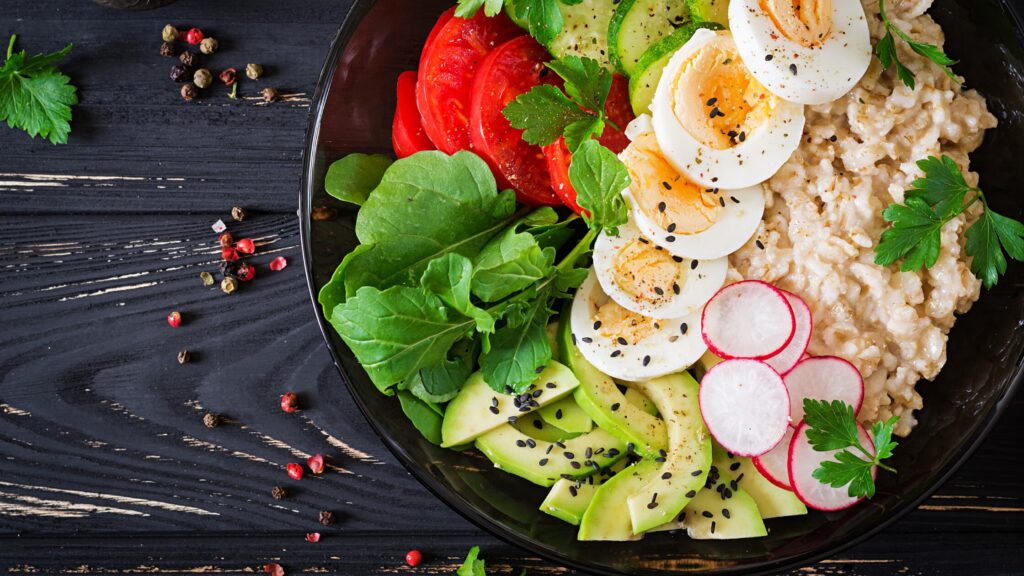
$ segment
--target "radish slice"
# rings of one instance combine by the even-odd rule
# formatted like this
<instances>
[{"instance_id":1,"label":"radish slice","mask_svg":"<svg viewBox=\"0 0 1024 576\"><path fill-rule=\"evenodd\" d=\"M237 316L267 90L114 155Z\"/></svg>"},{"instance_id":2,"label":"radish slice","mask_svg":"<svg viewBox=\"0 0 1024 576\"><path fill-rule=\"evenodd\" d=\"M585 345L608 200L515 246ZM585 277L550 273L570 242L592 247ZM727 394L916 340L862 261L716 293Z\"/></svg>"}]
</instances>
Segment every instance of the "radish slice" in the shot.
<instances>
[{"instance_id":1,"label":"radish slice","mask_svg":"<svg viewBox=\"0 0 1024 576\"><path fill-rule=\"evenodd\" d=\"M783 380L774 369L761 361L739 359L723 361L707 372L701 382L699 400L703 419L710 432L725 449L734 454L742 456L755 456L766 453L777 445L785 436L789 422L789 396Z\"/></svg>"},{"instance_id":2,"label":"radish slice","mask_svg":"<svg viewBox=\"0 0 1024 576\"><path fill-rule=\"evenodd\" d=\"M717 355L723 358L765 359L774 356L783 350L793 338L796 323L793 310L781 291L766 283L759 281L742 281L724 287L707 303L702 316L702 335L709 348Z\"/></svg>"},{"instance_id":3,"label":"radish slice","mask_svg":"<svg viewBox=\"0 0 1024 576\"><path fill-rule=\"evenodd\" d=\"M779 289L793 310L795 321L795 332L789 344L779 353L769 358L765 362L784 375L794 367L803 357L811 339L813 322L810 309L803 299L789 292Z\"/></svg>"},{"instance_id":4,"label":"radish slice","mask_svg":"<svg viewBox=\"0 0 1024 576\"><path fill-rule=\"evenodd\" d=\"M788 472L789 449L795 429L789 426L783 439L776 447L764 454L753 458L752 462L757 470L771 482L781 488L792 491L792 484Z\"/></svg>"},{"instance_id":5,"label":"radish slice","mask_svg":"<svg viewBox=\"0 0 1024 576\"><path fill-rule=\"evenodd\" d=\"M806 435L807 425L801 422L794 435L790 446L788 467L794 492L800 500L810 508L823 511L837 511L851 507L863 499L849 496L848 487L834 488L815 479L812 474L825 460L835 460L834 455L841 450L823 451L816 451L809 442ZM874 446L862 425L858 424L858 432L862 445L873 454ZM872 477L877 476L877 466L872 469Z\"/></svg>"},{"instance_id":6,"label":"radish slice","mask_svg":"<svg viewBox=\"0 0 1024 576\"><path fill-rule=\"evenodd\" d=\"M839 400L853 406L855 414L859 412L863 401L864 389L863 378L857 369L847 361L834 356L811 357L801 361L783 377L789 391L791 407L791 421L795 423L800 422L804 415L804 399L808 398L827 401Z\"/></svg>"}]
</instances>

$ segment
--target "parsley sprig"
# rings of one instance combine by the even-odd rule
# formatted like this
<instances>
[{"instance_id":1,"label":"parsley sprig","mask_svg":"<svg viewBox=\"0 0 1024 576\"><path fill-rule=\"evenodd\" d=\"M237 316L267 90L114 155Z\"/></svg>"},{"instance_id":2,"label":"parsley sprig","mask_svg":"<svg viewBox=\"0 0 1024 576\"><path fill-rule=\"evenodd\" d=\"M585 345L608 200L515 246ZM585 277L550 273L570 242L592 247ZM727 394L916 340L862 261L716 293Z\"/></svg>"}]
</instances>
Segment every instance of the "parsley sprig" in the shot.
<instances>
[{"instance_id":1,"label":"parsley sprig","mask_svg":"<svg viewBox=\"0 0 1024 576\"><path fill-rule=\"evenodd\" d=\"M9 127L22 129L33 137L40 135L55 144L65 144L70 132L71 106L78 103L75 86L70 84L70 79L54 65L72 50L71 43L59 51L49 54L38 54L29 58L25 51L13 52L17 35L12 35L9 41L4 64L0 69L0 121L5 121Z\"/></svg>"},{"instance_id":2,"label":"parsley sprig","mask_svg":"<svg viewBox=\"0 0 1024 576\"><path fill-rule=\"evenodd\" d=\"M896 48L895 36L901 38L916 53L927 58L940 67L947 76L959 84L958 80L950 67L958 62L953 60L935 45L916 41L890 21L885 11L885 0L880 0L879 5L880 15L886 28L886 35L876 44L875 51L885 70L895 65L898 78L907 86L913 90L916 84L916 75L899 60Z\"/></svg>"},{"instance_id":3,"label":"parsley sprig","mask_svg":"<svg viewBox=\"0 0 1024 576\"><path fill-rule=\"evenodd\" d=\"M473 546L470 550L465 561L457 570L457 576L487 576L485 562L477 557L480 551L478 546ZM517 576L526 576L527 572L526 569L522 569Z\"/></svg>"},{"instance_id":4,"label":"parsley sprig","mask_svg":"<svg viewBox=\"0 0 1024 576\"><path fill-rule=\"evenodd\" d=\"M513 127L524 131L523 138L528 143L543 146L549 145L563 135L570 151L575 153L582 143L594 137L600 137L607 125L616 130L621 130L605 115L605 107L612 83L612 73L594 59L572 55L546 63L546 66L564 80L564 91L556 86L545 84L537 86L518 97L504 108L503 113Z\"/></svg>"},{"instance_id":5,"label":"parsley sprig","mask_svg":"<svg viewBox=\"0 0 1024 576\"><path fill-rule=\"evenodd\" d=\"M808 427L806 432L808 440L816 451L842 450L835 455L836 461L826 460L811 474L814 478L835 488L848 487L848 495L856 498L865 497L872 498L876 492L872 469L876 466L895 474L895 469L881 462L893 455L893 451L899 444L892 440L893 429L900 416L895 416L884 422L876 422L869 432L875 448L874 454L860 442L855 414L852 406L839 400L828 402L812 399L804 399L805 414L804 419Z\"/></svg>"},{"instance_id":6,"label":"parsley sprig","mask_svg":"<svg viewBox=\"0 0 1024 576\"><path fill-rule=\"evenodd\" d=\"M553 40L562 30L564 26L564 18L558 4L578 4L581 0L458 0L458 6L454 15L464 18L471 18L482 8L486 16L491 17L497 15L505 5L515 19L527 28L531 36L541 43L546 44Z\"/></svg>"},{"instance_id":7,"label":"parsley sprig","mask_svg":"<svg viewBox=\"0 0 1024 576\"><path fill-rule=\"evenodd\" d=\"M976 203L981 202L984 208L982 216L966 230L966 252L972 258L971 271L988 288L994 286L1007 267L1006 253L1013 260L1024 261L1024 224L992 211L981 189L967 184L960 169L951 157L943 155L941 159L931 156L917 163L925 175L912 183L912 188L906 191L904 205L892 204L883 211L883 217L893 225L883 233L875 250L875 262L880 265L889 266L902 258L901 271L911 271L932 267L937 260L941 246L941 232L944 225L967 210Z\"/></svg>"}]
</instances>

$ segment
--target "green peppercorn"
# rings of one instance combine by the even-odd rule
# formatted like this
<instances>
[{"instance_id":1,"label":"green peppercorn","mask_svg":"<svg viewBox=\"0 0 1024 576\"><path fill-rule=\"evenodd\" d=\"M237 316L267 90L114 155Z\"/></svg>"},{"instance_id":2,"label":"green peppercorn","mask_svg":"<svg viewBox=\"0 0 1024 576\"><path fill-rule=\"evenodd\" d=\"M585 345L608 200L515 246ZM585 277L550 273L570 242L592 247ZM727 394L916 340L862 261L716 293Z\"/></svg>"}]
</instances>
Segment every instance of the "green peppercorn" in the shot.
<instances>
[{"instance_id":1,"label":"green peppercorn","mask_svg":"<svg viewBox=\"0 0 1024 576\"><path fill-rule=\"evenodd\" d=\"M215 38L211 37L207 37L202 40L200 44L200 51L206 55L210 55L216 52L219 46L218 42Z\"/></svg>"},{"instance_id":2,"label":"green peppercorn","mask_svg":"<svg viewBox=\"0 0 1024 576\"><path fill-rule=\"evenodd\" d=\"M215 279L211 273L205 271L200 273L200 278L204 286L211 286L215 283Z\"/></svg>"},{"instance_id":3,"label":"green peppercorn","mask_svg":"<svg viewBox=\"0 0 1024 576\"><path fill-rule=\"evenodd\" d=\"M202 68L195 71L193 78L193 82L198 88L203 89L207 88L212 84L213 80L211 72L208 69Z\"/></svg>"},{"instance_id":4,"label":"green peppercorn","mask_svg":"<svg viewBox=\"0 0 1024 576\"><path fill-rule=\"evenodd\" d=\"M187 83L182 86L180 93L182 98L187 102L194 100L198 95L198 89L193 83Z\"/></svg>"},{"instance_id":5,"label":"green peppercorn","mask_svg":"<svg viewBox=\"0 0 1024 576\"><path fill-rule=\"evenodd\" d=\"M263 74L263 67L259 64L253 63L249 63L246 67L246 76L253 80L259 79Z\"/></svg>"},{"instance_id":6,"label":"green peppercorn","mask_svg":"<svg viewBox=\"0 0 1024 576\"><path fill-rule=\"evenodd\" d=\"M178 31L173 25L167 24L162 30L162 40L166 42L174 42L178 37Z\"/></svg>"},{"instance_id":7,"label":"green peppercorn","mask_svg":"<svg viewBox=\"0 0 1024 576\"><path fill-rule=\"evenodd\" d=\"M265 102L269 103L277 100L279 95L277 90L271 87L267 87L260 92Z\"/></svg>"},{"instance_id":8,"label":"green peppercorn","mask_svg":"<svg viewBox=\"0 0 1024 576\"><path fill-rule=\"evenodd\" d=\"M196 65L196 54L188 50L184 50L179 56L179 58L182 64L191 68Z\"/></svg>"},{"instance_id":9,"label":"green peppercorn","mask_svg":"<svg viewBox=\"0 0 1024 576\"><path fill-rule=\"evenodd\" d=\"M236 291L238 287L238 281L236 278L228 276L223 279L220 286L222 291L226 294L230 294Z\"/></svg>"}]
</instances>

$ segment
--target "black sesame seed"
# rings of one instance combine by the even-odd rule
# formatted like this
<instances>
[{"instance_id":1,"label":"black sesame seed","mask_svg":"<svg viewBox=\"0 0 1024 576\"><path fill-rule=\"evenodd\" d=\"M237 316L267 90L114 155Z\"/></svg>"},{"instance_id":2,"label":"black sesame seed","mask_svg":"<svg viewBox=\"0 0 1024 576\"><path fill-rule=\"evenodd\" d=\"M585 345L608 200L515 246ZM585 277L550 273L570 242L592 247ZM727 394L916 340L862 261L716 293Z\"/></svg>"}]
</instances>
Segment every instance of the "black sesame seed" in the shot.
<instances>
[{"instance_id":1,"label":"black sesame seed","mask_svg":"<svg viewBox=\"0 0 1024 576\"><path fill-rule=\"evenodd\" d=\"M717 182L718 181L718 177L714 177L710 180L713 182Z\"/></svg>"},{"instance_id":2,"label":"black sesame seed","mask_svg":"<svg viewBox=\"0 0 1024 576\"><path fill-rule=\"evenodd\" d=\"M722 493L722 495L724 499L728 499L732 497L733 495L733 491L728 488L725 488Z\"/></svg>"},{"instance_id":3,"label":"black sesame seed","mask_svg":"<svg viewBox=\"0 0 1024 576\"><path fill-rule=\"evenodd\" d=\"M642 244L646 244L644 245L651 243L646 238L640 237L639 240Z\"/></svg>"},{"instance_id":4,"label":"black sesame seed","mask_svg":"<svg viewBox=\"0 0 1024 576\"><path fill-rule=\"evenodd\" d=\"M490 406L489 409L491 413L496 415L500 413L499 409L495 406Z\"/></svg>"},{"instance_id":5,"label":"black sesame seed","mask_svg":"<svg viewBox=\"0 0 1024 576\"><path fill-rule=\"evenodd\" d=\"M663 480L667 480L671 478L672 476L671 472L664 472L661 476L661 477Z\"/></svg>"},{"instance_id":6,"label":"black sesame seed","mask_svg":"<svg viewBox=\"0 0 1024 576\"><path fill-rule=\"evenodd\" d=\"M770 61L773 59L773 55L771 54L769 54L765 56L765 61Z\"/></svg>"},{"instance_id":7,"label":"black sesame seed","mask_svg":"<svg viewBox=\"0 0 1024 576\"><path fill-rule=\"evenodd\" d=\"M647 506L648 509L654 509L658 507L659 503L657 502L651 501Z\"/></svg>"},{"instance_id":8,"label":"black sesame seed","mask_svg":"<svg viewBox=\"0 0 1024 576\"><path fill-rule=\"evenodd\" d=\"M531 449L536 447L537 445L536 441L533 439L527 439L526 441L527 447L528 445Z\"/></svg>"},{"instance_id":9,"label":"black sesame seed","mask_svg":"<svg viewBox=\"0 0 1024 576\"><path fill-rule=\"evenodd\" d=\"M563 415L563 410L560 408L556 410L555 414L555 418L558 419L562 419Z\"/></svg>"},{"instance_id":10,"label":"black sesame seed","mask_svg":"<svg viewBox=\"0 0 1024 576\"><path fill-rule=\"evenodd\" d=\"M550 454L554 446L555 445L549 444L545 452L545 454Z\"/></svg>"},{"instance_id":11,"label":"black sesame seed","mask_svg":"<svg viewBox=\"0 0 1024 576\"><path fill-rule=\"evenodd\" d=\"M496 397L492 397L491 404L492 406L497 407L499 404L499 402L497 398Z\"/></svg>"},{"instance_id":12,"label":"black sesame seed","mask_svg":"<svg viewBox=\"0 0 1024 576\"><path fill-rule=\"evenodd\" d=\"M613 358L618 357L621 355L621 351L617 350L615 350L611 353L611 357Z\"/></svg>"},{"instance_id":13,"label":"black sesame seed","mask_svg":"<svg viewBox=\"0 0 1024 576\"><path fill-rule=\"evenodd\" d=\"M789 69L793 75L797 75L797 64L793 63L789 65Z\"/></svg>"},{"instance_id":14,"label":"black sesame seed","mask_svg":"<svg viewBox=\"0 0 1024 576\"><path fill-rule=\"evenodd\" d=\"M612 411L617 411L620 407L620 403L613 403L610 408L611 408Z\"/></svg>"},{"instance_id":15,"label":"black sesame seed","mask_svg":"<svg viewBox=\"0 0 1024 576\"><path fill-rule=\"evenodd\" d=\"M736 482L741 482L744 476L744 473L742 473L736 478Z\"/></svg>"},{"instance_id":16,"label":"black sesame seed","mask_svg":"<svg viewBox=\"0 0 1024 576\"><path fill-rule=\"evenodd\" d=\"M673 287L672 287L674 294L678 295L681 293L681 289L678 283L673 283Z\"/></svg>"},{"instance_id":17,"label":"black sesame seed","mask_svg":"<svg viewBox=\"0 0 1024 576\"><path fill-rule=\"evenodd\" d=\"M741 131L738 138L741 143L745 141L746 140L746 136L745 132Z\"/></svg>"},{"instance_id":18,"label":"black sesame seed","mask_svg":"<svg viewBox=\"0 0 1024 576\"><path fill-rule=\"evenodd\" d=\"M543 423L540 419L537 419L533 420L533 425L536 429L541 430L543 429Z\"/></svg>"},{"instance_id":19,"label":"black sesame seed","mask_svg":"<svg viewBox=\"0 0 1024 576\"><path fill-rule=\"evenodd\" d=\"M522 448L526 447L527 445L525 441L521 440L517 440L516 442L516 446Z\"/></svg>"},{"instance_id":20,"label":"black sesame seed","mask_svg":"<svg viewBox=\"0 0 1024 576\"><path fill-rule=\"evenodd\" d=\"M508 423L511 424L516 424L518 419L517 416L511 416L509 417L508 418Z\"/></svg>"},{"instance_id":21,"label":"black sesame seed","mask_svg":"<svg viewBox=\"0 0 1024 576\"><path fill-rule=\"evenodd\" d=\"M528 412L531 410L531 406L524 405L519 407L519 412L522 413Z\"/></svg>"},{"instance_id":22,"label":"black sesame seed","mask_svg":"<svg viewBox=\"0 0 1024 576\"><path fill-rule=\"evenodd\" d=\"M722 508L722 515L727 519L729 519L731 516L730 512L728 508L724 508L723 510Z\"/></svg>"},{"instance_id":23,"label":"black sesame seed","mask_svg":"<svg viewBox=\"0 0 1024 576\"><path fill-rule=\"evenodd\" d=\"M593 329L596 330L600 329L602 322L598 320L599 321L595 321L593 325Z\"/></svg>"},{"instance_id":24,"label":"black sesame seed","mask_svg":"<svg viewBox=\"0 0 1024 576\"><path fill-rule=\"evenodd\" d=\"M593 339L589 337L583 337L582 340L584 343L588 343L588 344L593 342Z\"/></svg>"},{"instance_id":25,"label":"black sesame seed","mask_svg":"<svg viewBox=\"0 0 1024 576\"><path fill-rule=\"evenodd\" d=\"M719 200L720 206L724 207L725 205L725 201L723 197L719 197Z\"/></svg>"},{"instance_id":26,"label":"black sesame seed","mask_svg":"<svg viewBox=\"0 0 1024 576\"><path fill-rule=\"evenodd\" d=\"M834 134L828 139L832 142L836 142L837 140L837 136Z\"/></svg>"},{"instance_id":27,"label":"black sesame seed","mask_svg":"<svg viewBox=\"0 0 1024 576\"><path fill-rule=\"evenodd\" d=\"M668 181L663 181L662 183L663 187L667 190L672 190L672 188Z\"/></svg>"},{"instance_id":28,"label":"black sesame seed","mask_svg":"<svg viewBox=\"0 0 1024 576\"><path fill-rule=\"evenodd\" d=\"M696 477L697 477L703 474L703 471L698 469L699 470L694 470L691 474L691 476Z\"/></svg>"},{"instance_id":29,"label":"black sesame seed","mask_svg":"<svg viewBox=\"0 0 1024 576\"><path fill-rule=\"evenodd\" d=\"M740 203L740 199L739 201L735 196L730 196L730 200L735 203L738 204Z\"/></svg>"},{"instance_id":30,"label":"black sesame seed","mask_svg":"<svg viewBox=\"0 0 1024 576\"><path fill-rule=\"evenodd\" d=\"M664 463L666 460L666 458L662 456L661 456L654 458L654 461L660 463Z\"/></svg>"},{"instance_id":31,"label":"black sesame seed","mask_svg":"<svg viewBox=\"0 0 1024 576\"><path fill-rule=\"evenodd\" d=\"M579 469L583 466L579 462L574 460L570 462L571 467L574 469Z\"/></svg>"},{"instance_id":32,"label":"black sesame seed","mask_svg":"<svg viewBox=\"0 0 1024 576\"><path fill-rule=\"evenodd\" d=\"M738 481L736 480L732 480L730 483L730 487L733 491L738 490Z\"/></svg>"},{"instance_id":33,"label":"black sesame seed","mask_svg":"<svg viewBox=\"0 0 1024 576\"><path fill-rule=\"evenodd\" d=\"M713 534L715 533L716 527L716 522L712 520L710 532Z\"/></svg>"},{"instance_id":34,"label":"black sesame seed","mask_svg":"<svg viewBox=\"0 0 1024 576\"><path fill-rule=\"evenodd\" d=\"M651 360L651 356L647 355L643 357L642 363L644 367L648 366Z\"/></svg>"},{"instance_id":35,"label":"black sesame seed","mask_svg":"<svg viewBox=\"0 0 1024 576\"><path fill-rule=\"evenodd\" d=\"M667 206L665 202L659 202L658 207L659 212L665 212Z\"/></svg>"},{"instance_id":36,"label":"black sesame seed","mask_svg":"<svg viewBox=\"0 0 1024 576\"><path fill-rule=\"evenodd\" d=\"M562 442L560 441L556 441L553 443L562 449L566 449L566 445Z\"/></svg>"},{"instance_id":37,"label":"black sesame seed","mask_svg":"<svg viewBox=\"0 0 1024 576\"><path fill-rule=\"evenodd\" d=\"M553 382L549 382L545 384L545 387L549 389L553 389L557 387L557 385Z\"/></svg>"},{"instance_id":38,"label":"black sesame seed","mask_svg":"<svg viewBox=\"0 0 1024 576\"><path fill-rule=\"evenodd\" d=\"M567 459L571 460L575 458L575 454L572 452L565 451L567 452L563 452L563 454Z\"/></svg>"},{"instance_id":39,"label":"black sesame seed","mask_svg":"<svg viewBox=\"0 0 1024 576\"><path fill-rule=\"evenodd\" d=\"M717 102L717 98L713 97L708 100L707 99L706 105L710 107L710 106L714 106Z\"/></svg>"},{"instance_id":40,"label":"black sesame seed","mask_svg":"<svg viewBox=\"0 0 1024 576\"><path fill-rule=\"evenodd\" d=\"M703 517L710 519L714 517L712 512L708 511L703 511L702 514Z\"/></svg>"},{"instance_id":41,"label":"black sesame seed","mask_svg":"<svg viewBox=\"0 0 1024 576\"><path fill-rule=\"evenodd\" d=\"M734 471L738 470L742 463L738 462L734 462L734 463L730 465L730 471Z\"/></svg>"},{"instance_id":42,"label":"black sesame seed","mask_svg":"<svg viewBox=\"0 0 1024 576\"><path fill-rule=\"evenodd\" d=\"M673 236L669 235L664 239L668 242L674 242L676 238Z\"/></svg>"},{"instance_id":43,"label":"black sesame seed","mask_svg":"<svg viewBox=\"0 0 1024 576\"><path fill-rule=\"evenodd\" d=\"M667 228L666 227L667 232L672 233L676 230L677 226L675 223L670 223Z\"/></svg>"},{"instance_id":44,"label":"black sesame seed","mask_svg":"<svg viewBox=\"0 0 1024 576\"><path fill-rule=\"evenodd\" d=\"M697 493L696 492L695 490L690 490L684 495L688 498L692 498L695 497Z\"/></svg>"},{"instance_id":45,"label":"black sesame seed","mask_svg":"<svg viewBox=\"0 0 1024 576\"><path fill-rule=\"evenodd\" d=\"M577 490L575 486L570 486L569 488L569 492L572 497L576 497L577 495Z\"/></svg>"},{"instance_id":46,"label":"black sesame seed","mask_svg":"<svg viewBox=\"0 0 1024 576\"><path fill-rule=\"evenodd\" d=\"M614 448L609 448L607 452L607 457L613 457L617 456L621 453L618 449Z\"/></svg>"},{"instance_id":47,"label":"black sesame seed","mask_svg":"<svg viewBox=\"0 0 1024 576\"><path fill-rule=\"evenodd\" d=\"M571 335L571 340L574 346L575 345L577 344L577 338L575 334L573 332Z\"/></svg>"},{"instance_id":48,"label":"black sesame seed","mask_svg":"<svg viewBox=\"0 0 1024 576\"><path fill-rule=\"evenodd\" d=\"M622 346L628 345L628 343L625 338L620 336L616 340L619 345L624 345Z\"/></svg>"},{"instance_id":49,"label":"black sesame seed","mask_svg":"<svg viewBox=\"0 0 1024 576\"><path fill-rule=\"evenodd\" d=\"M543 458L539 460L538 464L541 466L545 466L548 462L549 461L548 458Z\"/></svg>"},{"instance_id":50,"label":"black sesame seed","mask_svg":"<svg viewBox=\"0 0 1024 576\"><path fill-rule=\"evenodd\" d=\"M680 330L682 335L685 335L688 331L688 327L687 323L682 323L680 326Z\"/></svg>"},{"instance_id":51,"label":"black sesame seed","mask_svg":"<svg viewBox=\"0 0 1024 576\"><path fill-rule=\"evenodd\" d=\"M673 261L677 263L682 263L684 259L682 257L678 256L673 256Z\"/></svg>"},{"instance_id":52,"label":"black sesame seed","mask_svg":"<svg viewBox=\"0 0 1024 576\"><path fill-rule=\"evenodd\" d=\"M635 452L635 444L631 443L627 443L627 453L631 454Z\"/></svg>"},{"instance_id":53,"label":"black sesame seed","mask_svg":"<svg viewBox=\"0 0 1024 576\"><path fill-rule=\"evenodd\" d=\"M603 447L599 447L592 453L595 455L599 455L605 451L605 448Z\"/></svg>"},{"instance_id":54,"label":"black sesame seed","mask_svg":"<svg viewBox=\"0 0 1024 576\"><path fill-rule=\"evenodd\" d=\"M664 295L664 291L663 289L659 287L655 287L654 289L655 293L659 296L663 296Z\"/></svg>"},{"instance_id":55,"label":"black sesame seed","mask_svg":"<svg viewBox=\"0 0 1024 576\"><path fill-rule=\"evenodd\" d=\"M755 244L758 249L763 250L765 249L765 246L761 240L756 240Z\"/></svg>"},{"instance_id":56,"label":"black sesame seed","mask_svg":"<svg viewBox=\"0 0 1024 576\"><path fill-rule=\"evenodd\" d=\"M584 456L588 459L592 458L593 454L593 450L591 447L587 447L585 451Z\"/></svg>"},{"instance_id":57,"label":"black sesame seed","mask_svg":"<svg viewBox=\"0 0 1024 576\"><path fill-rule=\"evenodd\" d=\"M538 366L535 370L535 372L536 374L540 374L545 368L545 366Z\"/></svg>"},{"instance_id":58,"label":"black sesame seed","mask_svg":"<svg viewBox=\"0 0 1024 576\"><path fill-rule=\"evenodd\" d=\"M541 396L543 392L543 390L539 389L535 390L531 393L531 394L533 398L537 398Z\"/></svg>"},{"instance_id":59,"label":"black sesame seed","mask_svg":"<svg viewBox=\"0 0 1024 576\"><path fill-rule=\"evenodd\" d=\"M695 260L697 259L693 260L692 260L690 264L690 269L692 270L696 269L699 265L699 260Z\"/></svg>"}]
</instances>

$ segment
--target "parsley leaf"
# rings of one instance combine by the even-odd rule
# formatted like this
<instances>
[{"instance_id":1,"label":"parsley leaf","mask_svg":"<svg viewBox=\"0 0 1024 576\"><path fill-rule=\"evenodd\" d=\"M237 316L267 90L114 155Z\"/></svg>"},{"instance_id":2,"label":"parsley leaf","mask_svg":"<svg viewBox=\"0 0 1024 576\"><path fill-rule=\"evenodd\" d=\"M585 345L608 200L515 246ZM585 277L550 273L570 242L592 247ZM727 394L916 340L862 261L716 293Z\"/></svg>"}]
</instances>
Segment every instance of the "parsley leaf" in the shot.
<instances>
[{"instance_id":1,"label":"parsley leaf","mask_svg":"<svg viewBox=\"0 0 1024 576\"><path fill-rule=\"evenodd\" d=\"M581 109L558 88L551 85L540 85L521 95L503 109L503 114L513 127L524 131L522 138L530 144L544 146L551 144L564 134L568 127L577 123L592 121L594 116Z\"/></svg>"},{"instance_id":2,"label":"parsley leaf","mask_svg":"<svg viewBox=\"0 0 1024 576\"><path fill-rule=\"evenodd\" d=\"M971 266L972 273L981 280L986 288L990 288L998 282L998 278L1007 271L1007 263L1003 251L1007 252L1013 260L1024 261L1024 224L991 211L986 205L985 213L965 232L967 253L973 258Z\"/></svg>"},{"instance_id":3,"label":"parsley leaf","mask_svg":"<svg viewBox=\"0 0 1024 576\"><path fill-rule=\"evenodd\" d=\"M478 559L479 551L479 547L473 546L470 550L463 564L457 571L457 576L486 576L485 561Z\"/></svg>"},{"instance_id":4,"label":"parsley leaf","mask_svg":"<svg viewBox=\"0 0 1024 576\"><path fill-rule=\"evenodd\" d=\"M903 262L901 266L901 271L916 271L923 267L930 268L936 261L940 251L941 229L948 220L938 216L926 202L919 198L908 198L905 205L892 204L882 213L885 220L892 223L892 227L882 233L879 244L875 248L876 255L875 260L876 264L887 266L902 258Z\"/></svg>"},{"instance_id":5,"label":"parsley leaf","mask_svg":"<svg viewBox=\"0 0 1024 576\"><path fill-rule=\"evenodd\" d=\"M603 112L612 84L612 74L596 60L573 55L570 55L548 63L547 66L565 81L565 91L574 101L584 108L596 112Z\"/></svg>"},{"instance_id":6,"label":"parsley leaf","mask_svg":"<svg viewBox=\"0 0 1024 576\"><path fill-rule=\"evenodd\" d=\"M912 71L900 62L897 54L894 35L904 41L916 53L928 59L940 67L946 75L958 84L960 83L951 68L957 61L951 59L937 46L930 44L916 41L905 32L894 25L888 18L885 8L885 0L880 0L879 5L880 15L887 31L886 35L876 44L875 52L883 66L886 70L895 65L898 78L912 90L916 87L915 75Z\"/></svg>"},{"instance_id":7,"label":"parsley leaf","mask_svg":"<svg viewBox=\"0 0 1024 576\"><path fill-rule=\"evenodd\" d=\"M627 168L612 151L593 140L586 140L574 154L569 169L570 180L577 193L577 201L584 210L584 217L592 228L604 228L614 235L618 226L626 223L628 219L628 210L621 193L631 184Z\"/></svg>"},{"instance_id":8,"label":"parsley leaf","mask_svg":"<svg viewBox=\"0 0 1024 576\"><path fill-rule=\"evenodd\" d=\"M912 188L906 191L906 196L923 199L941 217L949 217L960 213L968 193L977 191L976 188L968 186L959 168L953 159L945 155L940 159L931 157L917 162L917 166L925 173L924 177L912 181Z\"/></svg>"},{"instance_id":9,"label":"parsley leaf","mask_svg":"<svg viewBox=\"0 0 1024 576\"><path fill-rule=\"evenodd\" d=\"M525 22L531 36L542 44L548 44L562 31L564 24L564 19L558 4L557 0L509 0L510 6L516 21Z\"/></svg>"},{"instance_id":10,"label":"parsley leaf","mask_svg":"<svg viewBox=\"0 0 1024 576\"><path fill-rule=\"evenodd\" d=\"M0 68L0 121L6 121L9 127L22 129L32 137L39 135L55 144L66 144L70 132L71 106L78 103L76 87L70 84L70 79L55 67L56 62L65 57L72 49L71 43L56 53L35 55L29 58L24 50L17 53L13 51L16 35L12 35L9 41L5 64Z\"/></svg>"},{"instance_id":11,"label":"parsley leaf","mask_svg":"<svg viewBox=\"0 0 1024 576\"><path fill-rule=\"evenodd\" d=\"M477 14L481 7L484 9L484 14L489 17L495 16L502 10L503 0L458 0L458 6L455 12L455 16L463 18L470 18Z\"/></svg>"},{"instance_id":12,"label":"parsley leaf","mask_svg":"<svg viewBox=\"0 0 1024 576\"><path fill-rule=\"evenodd\" d=\"M876 466L892 472L896 471L881 461L893 456L893 451L899 444L891 440L894 427L899 418L895 416L884 422L876 422L871 429L871 435L875 448L874 454L861 444L855 414L852 406L839 400L828 402L809 398L804 400L806 431L808 441L816 451L836 451L834 460L825 460L811 475L824 484L837 488L848 486L848 494L852 497L874 497L875 487L872 469Z\"/></svg>"}]
</instances>

